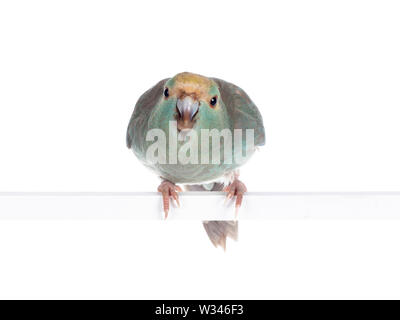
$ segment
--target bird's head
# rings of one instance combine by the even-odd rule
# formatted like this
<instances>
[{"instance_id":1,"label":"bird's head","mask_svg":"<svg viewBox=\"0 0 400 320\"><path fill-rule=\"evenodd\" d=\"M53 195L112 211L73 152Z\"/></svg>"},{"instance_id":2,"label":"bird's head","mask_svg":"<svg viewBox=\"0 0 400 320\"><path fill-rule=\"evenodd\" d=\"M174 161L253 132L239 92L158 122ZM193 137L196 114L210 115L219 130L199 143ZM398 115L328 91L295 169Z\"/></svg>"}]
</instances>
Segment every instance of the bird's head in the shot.
<instances>
[{"instance_id":1,"label":"bird's head","mask_svg":"<svg viewBox=\"0 0 400 320\"><path fill-rule=\"evenodd\" d=\"M192 129L213 128L227 127L226 121L227 117L217 84L212 79L199 75L185 72L178 74L166 82L163 88L162 97L158 107L157 113L160 121L169 121L173 120L177 121L177 127L179 131L184 131Z\"/></svg>"}]
</instances>

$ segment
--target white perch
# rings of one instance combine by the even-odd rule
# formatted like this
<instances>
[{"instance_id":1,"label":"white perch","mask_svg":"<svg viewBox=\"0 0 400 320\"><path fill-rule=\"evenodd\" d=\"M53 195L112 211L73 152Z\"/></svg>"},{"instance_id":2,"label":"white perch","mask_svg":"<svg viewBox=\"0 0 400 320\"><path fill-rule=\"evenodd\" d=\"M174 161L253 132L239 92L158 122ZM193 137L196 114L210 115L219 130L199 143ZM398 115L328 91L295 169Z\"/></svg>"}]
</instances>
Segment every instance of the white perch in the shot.
<instances>
[{"instance_id":1,"label":"white perch","mask_svg":"<svg viewBox=\"0 0 400 320\"><path fill-rule=\"evenodd\" d=\"M138 193L60 193L0 193L0 219L120 219L159 220L163 219L160 194L154 192ZM296 192L290 193L258 192L249 192L245 196L239 215L239 220L248 219L258 220L265 219L360 219L383 218L400 218L400 192L340 192L312 193ZM224 206L225 193L220 192L184 192L180 194L181 208L172 207L169 216L168 220L229 220L234 218L234 206L232 201Z\"/></svg>"}]
</instances>

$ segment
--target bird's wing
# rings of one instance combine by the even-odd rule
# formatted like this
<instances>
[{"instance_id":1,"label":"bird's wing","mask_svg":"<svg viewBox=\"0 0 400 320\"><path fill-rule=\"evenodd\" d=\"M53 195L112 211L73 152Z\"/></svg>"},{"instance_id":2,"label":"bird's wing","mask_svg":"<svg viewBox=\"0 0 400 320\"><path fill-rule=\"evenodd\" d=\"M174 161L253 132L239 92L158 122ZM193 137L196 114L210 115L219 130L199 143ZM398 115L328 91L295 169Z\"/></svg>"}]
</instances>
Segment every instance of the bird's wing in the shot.
<instances>
[{"instance_id":1,"label":"bird's wing","mask_svg":"<svg viewBox=\"0 0 400 320\"><path fill-rule=\"evenodd\" d=\"M152 109L158 101L163 92L163 88L168 78L160 81L154 86L145 92L139 99L136 104L127 129L126 140L127 147L130 148L135 144L135 141L139 142L145 140L143 136L146 132L145 128L147 125L150 113Z\"/></svg>"},{"instance_id":2,"label":"bird's wing","mask_svg":"<svg viewBox=\"0 0 400 320\"><path fill-rule=\"evenodd\" d=\"M265 132L262 117L257 107L251 100L244 90L233 84L220 79L212 78L218 84L222 100L224 103L233 122L234 129L254 129L254 141L256 146L260 146L265 144Z\"/></svg>"}]
</instances>

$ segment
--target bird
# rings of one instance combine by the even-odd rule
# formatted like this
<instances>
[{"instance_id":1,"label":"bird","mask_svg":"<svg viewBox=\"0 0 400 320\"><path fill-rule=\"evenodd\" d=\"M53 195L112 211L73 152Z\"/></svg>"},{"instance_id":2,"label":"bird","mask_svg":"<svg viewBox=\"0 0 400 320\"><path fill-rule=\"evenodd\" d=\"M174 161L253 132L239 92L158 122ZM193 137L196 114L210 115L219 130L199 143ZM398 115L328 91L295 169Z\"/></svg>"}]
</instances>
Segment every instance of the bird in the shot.
<instances>
[{"instance_id":1,"label":"bird","mask_svg":"<svg viewBox=\"0 0 400 320\"><path fill-rule=\"evenodd\" d=\"M239 178L239 169L255 152L258 147L265 144L265 131L260 111L243 89L234 84L220 79L189 72L183 72L160 81L141 95L135 106L128 125L126 136L126 143L140 161L162 179L157 191L161 193L164 213L167 219L170 208L170 201L174 201L180 206L178 193L183 191L182 186L188 191L225 191L227 200L235 199L235 211L237 215L247 189L245 185ZM227 237L238 240L238 224L237 219L233 221L203 221L203 225L210 240L215 247L222 247L225 251ZM217 147L213 143L200 146L199 139L204 132L216 132L221 134L215 141L220 142ZM231 150L236 141L229 143L229 139L235 140L237 131L242 132L238 137L239 147ZM252 140L245 137L244 132L252 134ZM242 161L234 161L237 157ZM243 160L243 151L246 156Z\"/></svg>"}]
</instances>

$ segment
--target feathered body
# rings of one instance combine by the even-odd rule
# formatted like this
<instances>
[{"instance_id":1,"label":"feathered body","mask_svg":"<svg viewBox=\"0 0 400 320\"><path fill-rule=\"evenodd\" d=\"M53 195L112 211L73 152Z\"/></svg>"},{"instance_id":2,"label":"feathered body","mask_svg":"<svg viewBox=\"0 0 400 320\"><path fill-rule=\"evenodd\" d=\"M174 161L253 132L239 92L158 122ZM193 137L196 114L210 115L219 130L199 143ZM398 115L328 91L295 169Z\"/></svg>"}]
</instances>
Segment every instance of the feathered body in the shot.
<instances>
[{"instance_id":1,"label":"feathered body","mask_svg":"<svg viewBox=\"0 0 400 320\"><path fill-rule=\"evenodd\" d=\"M160 177L173 183L188 184L201 184L219 179L235 171L240 165L234 161L226 164L223 158L224 146L222 142L220 151L221 159L220 164L206 163L191 163L183 164L179 162L171 164L169 157L170 142L167 137L167 146L166 163L150 163L146 157L146 152L153 141L146 141L146 135L150 129L160 129L169 137L170 121L177 121L177 128L172 129L176 131L184 130L188 128L195 131L200 138L201 129L218 130L229 129L232 133L234 129L243 129L242 150L236 150L232 147L233 152L240 152L252 154L255 150L246 145L245 129L254 129L254 147L263 145L265 141L264 127L261 115L256 106L242 89L231 83L215 78L209 78L199 75L186 72L179 74L172 78L162 80L142 95L137 102L129 123L127 131L127 146L133 150L135 154L145 165L157 173ZM191 102L191 113L187 116L179 107L188 101ZM178 150L188 141L177 141ZM200 144L197 144L199 159L202 151ZM209 152L211 156L213 147L211 143ZM231 155L233 160L235 155Z\"/></svg>"},{"instance_id":2,"label":"feathered body","mask_svg":"<svg viewBox=\"0 0 400 320\"><path fill-rule=\"evenodd\" d=\"M159 176L175 183L181 183L190 184L216 180L238 167L237 163L225 164L222 158L219 165L211 164L179 164L169 164L167 152L167 164L149 164L146 158L146 149L154 142L146 141L146 134L150 129L160 128L169 136L169 121L176 121L177 117L176 103L182 92L194 96L201 101L198 112L196 122L192 129L200 135L200 129L230 129L233 133L233 129L254 129L255 139L255 146L259 146L265 143L264 129L261 115L257 108L244 91L235 85L222 80L213 78L209 79L201 76L189 73L182 73L170 79L165 79L159 82L140 97L136 105L127 130L127 145L145 165L155 171ZM208 101L215 95L219 95L218 104L215 108L210 108ZM162 93L166 87L170 88L170 95L167 100ZM241 145L246 148L245 134ZM178 141L178 149L186 142ZM167 151L169 147L169 142L167 138ZM198 144L199 154L201 153L201 148ZM224 152L221 148L221 158ZM247 150L251 153L255 150Z\"/></svg>"}]
</instances>

